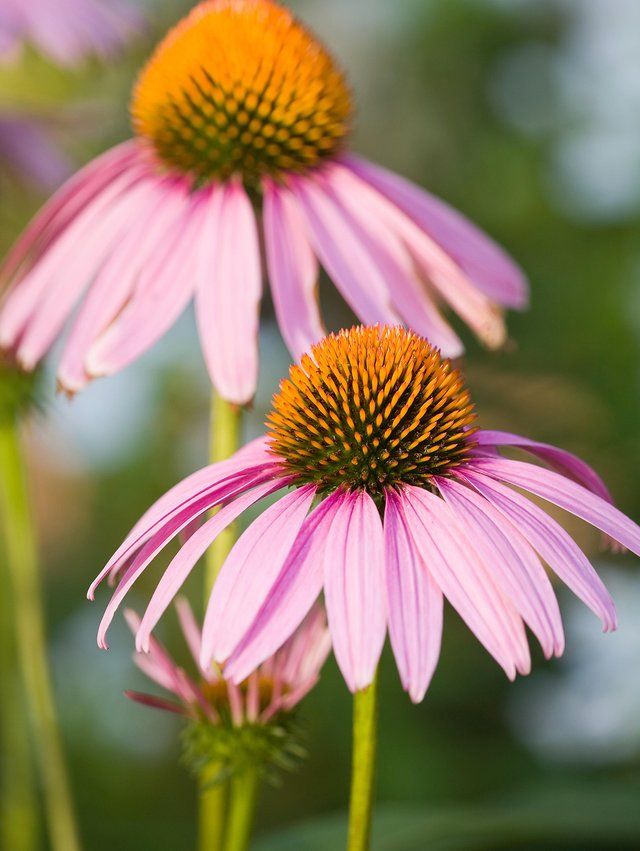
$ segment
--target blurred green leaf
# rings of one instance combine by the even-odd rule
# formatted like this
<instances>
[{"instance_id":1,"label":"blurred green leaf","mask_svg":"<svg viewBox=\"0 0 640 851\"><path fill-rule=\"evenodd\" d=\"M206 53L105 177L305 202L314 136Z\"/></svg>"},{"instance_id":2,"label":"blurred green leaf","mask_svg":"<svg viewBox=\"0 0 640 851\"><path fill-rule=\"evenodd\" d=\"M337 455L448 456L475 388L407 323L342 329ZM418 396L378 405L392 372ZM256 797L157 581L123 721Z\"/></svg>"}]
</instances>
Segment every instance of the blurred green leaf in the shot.
<instances>
[{"instance_id":1,"label":"blurred green leaf","mask_svg":"<svg viewBox=\"0 0 640 851\"><path fill-rule=\"evenodd\" d=\"M576 790L552 790L481 806L431 808L402 805L388 805L378 808L375 821L373 851L465 851L488 851L492 849L536 848L555 849L637 849L640 845L640 809L637 804L639 789L607 787ZM346 814L333 814L266 837L255 843L253 851L299 851L333 851L344 846L346 834Z\"/></svg>"}]
</instances>

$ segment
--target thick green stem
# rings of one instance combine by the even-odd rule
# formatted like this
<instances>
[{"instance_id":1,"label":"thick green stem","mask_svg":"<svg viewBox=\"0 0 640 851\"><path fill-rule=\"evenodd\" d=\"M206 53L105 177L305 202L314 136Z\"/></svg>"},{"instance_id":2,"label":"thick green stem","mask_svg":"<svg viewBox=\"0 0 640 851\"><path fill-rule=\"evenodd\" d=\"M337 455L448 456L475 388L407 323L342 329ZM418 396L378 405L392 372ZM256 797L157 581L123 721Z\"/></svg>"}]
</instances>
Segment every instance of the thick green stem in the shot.
<instances>
[{"instance_id":1,"label":"thick green stem","mask_svg":"<svg viewBox=\"0 0 640 851\"><path fill-rule=\"evenodd\" d=\"M355 693L353 703L353 747L348 844L347 851L366 851L370 848L371 826L373 811L377 724L377 679L368 689Z\"/></svg>"},{"instance_id":2,"label":"thick green stem","mask_svg":"<svg viewBox=\"0 0 640 851\"><path fill-rule=\"evenodd\" d=\"M10 577L12 605L15 622L17 651L33 729L34 749L41 773L51 846L56 851L78 851L80 846L55 710L52 687L48 669L42 594L36 548L29 507L25 472L22 458L17 422L4 420L0 425L0 513L7 554L7 565Z\"/></svg>"},{"instance_id":3,"label":"thick green stem","mask_svg":"<svg viewBox=\"0 0 640 851\"><path fill-rule=\"evenodd\" d=\"M224 851L244 851L248 848L254 820L259 782L258 772L254 770L248 770L231 780L231 803L228 818L227 833Z\"/></svg>"},{"instance_id":4,"label":"thick green stem","mask_svg":"<svg viewBox=\"0 0 640 851\"><path fill-rule=\"evenodd\" d=\"M220 851L223 847L225 818L228 796L226 784L211 785L210 778L216 774L216 766L205 768L200 779L199 818L199 851ZM241 410L223 399L213 390L211 404L210 450L210 463L226 460L239 449L241 422ZM207 552L204 588L205 607L218 574L236 539L237 533L233 524L219 536Z\"/></svg>"},{"instance_id":5,"label":"thick green stem","mask_svg":"<svg viewBox=\"0 0 640 851\"><path fill-rule=\"evenodd\" d=\"M213 390L211 404L210 451L210 462L214 463L226 460L238 450L240 443L240 437L242 413L240 408L227 402ZM234 523L220 534L208 551L206 557L205 594L205 602L208 597L223 563L236 540L237 534Z\"/></svg>"},{"instance_id":6,"label":"thick green stem","mask_svg":"<svg viewBox=\"0 0 640 851\"><path fill-rule=\"evenodd\" d=\"M0 746L2 773L0 777L0 847L6 851L35 851L39 845L39 807L35 774L33 769L22 681L19 676L14 624L9 598L11 593L6 565L1 559L0 566Z\"/></svg>"},{"instance_id":7,"label":"thick green stem","mask_svg":"<svg viewBox=\"0 0 640 851\"><path fill-rule=\"evenodd\" d=\"M210 766L202 772L200 779L199 836L199 851L220 851L223 847L225 816L227 801L227 789L226 784L219 783L211 785L210 780L217 772L217 766Z\"/></svg>"}]
</instances>

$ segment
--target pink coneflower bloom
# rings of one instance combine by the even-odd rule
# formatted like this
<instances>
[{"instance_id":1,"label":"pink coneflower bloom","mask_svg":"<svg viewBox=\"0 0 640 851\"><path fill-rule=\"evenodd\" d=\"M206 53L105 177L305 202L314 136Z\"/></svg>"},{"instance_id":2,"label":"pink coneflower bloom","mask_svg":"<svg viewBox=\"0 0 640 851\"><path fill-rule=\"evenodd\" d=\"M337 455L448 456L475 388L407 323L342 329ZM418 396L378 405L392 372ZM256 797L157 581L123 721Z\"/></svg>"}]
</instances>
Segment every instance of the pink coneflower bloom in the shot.
<instances>
[{"instance_id":1,"label":"pink coneflower bloom","mask_svg":"<svg viewBox=\"0 0 640 851\"><path fill-rule=\"evenodd\" d=\"M142 704L184 715L196 721L205 721L215 725L223 723L238 727L248 724L267 724L282 713L291 712L318 682L321 669L330 651L331 643L324 612L320 606L316 606L292 636L273 656L262 663L243 683L238 685L224 679L215 666L210 665L196 677L190 675L174 661L162 644L154 638L150 639L148 653L134 653L134 662L145 675L172 695L170 700L152 695L128 691L127 696ZM176 605L183 634L199 671L201 651L201 631L187 601L180 597ZM127 620L134 634L140 628L140 618L129 609L126 613Z\"/></svg>"},{"instance_id":2,"label":"pink coneflower bloom","mask_svg":"<svg viewBox=\"0 0 640 851\"><path fill-rule=\"evenodd\" d=\"M142 518L92 586L89 596L106 576L120 580L99 628L99 644L105 647L105 634L114 612L130 588L165 544L187 526L192 534L163 574L137 631L137 648L147 650L153 628L201 555L223 528L250 506L278 490L289 489L248 527L232 549L213 588L204 622L201 663L218 662L231 680L238 683L287 640L323 590L334 652L350 690L362 690L370 684L388 631L403 685L414 701L422 700L438 661L445 597L510 678L530 670L530 657L524 624L534 633L547 657L563 653L564 637L557 601L543 561L599 616L606 631L617 627L613 601L584 554L562 527L522 490L573 513L640 555L640 528L612 505L604 484L589 466L568 452L514 435L476 430L474 409L460 375L426 340L399 328L358 328L327 337L294 367L274 398L268 438L250 444L230 460L195 473L163 497ZM499 456L499 446L520 447L549 467ZM194 532L192 522L216 505L222 508Z\"/></svg>"},{"instance_id":3,"label":"pink coneflower bloom","mask_svg":"<svg viewBox=\"0 0 640 851\"><path fill-rule=\"evenodd\" d=\"M95 377L113 374L135 360L166 332L193 298L203 352L214 385L227 400L243 405L254 395L259 362L257 337L263 275L262 248L279 326L295 359L324 336L317 295L318 264L322 265L358 317L366 323L407 324L452 356L462 353L461 341L439 310L448 305L490 346L499 346L506 338L501 306L524 308L528 289L519 269L504 252L455 210L403 179L347 152L346 141L352 117L352 100L344 76L328 53L287 11L271 0L211 0L199 4L161 43L140 76L131 102L135 138L104 154L69 181L34 220L5 263L4 278L14 282L0 315L0 345L12 350L23 367L30 369L45 355L88 286L62 356L57 377L62 388L73 394Z\"/></svg>"},{"instance_id":4,"label":"pink coneflower bloom","mask_svg":"<svg viewBox=\"0 0 640 851\"><path fill-rule=\"evenodd\" d=\"M116 0L15 0L0 0L0 63L16 60L25 43L29 43L46 56L61 65L75 65L90 55L105 57L109 55L123 43L140 25L140 17L130 5Z\"/></svg>"}]
</instances>

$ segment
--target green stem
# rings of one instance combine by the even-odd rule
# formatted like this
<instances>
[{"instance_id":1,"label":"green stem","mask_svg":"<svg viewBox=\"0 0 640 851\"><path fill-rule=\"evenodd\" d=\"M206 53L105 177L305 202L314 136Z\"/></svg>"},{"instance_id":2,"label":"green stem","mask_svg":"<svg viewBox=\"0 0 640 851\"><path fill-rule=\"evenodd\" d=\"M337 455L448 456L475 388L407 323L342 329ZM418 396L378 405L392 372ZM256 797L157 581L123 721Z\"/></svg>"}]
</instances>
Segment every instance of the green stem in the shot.
<instances>
[{"instance_id":1,"label":"green stem","mask_svg":"<svg viewBox=\"0 0 640 851\"><path fill-rule=\"evenodd\" d=\"M80 846L55 710L52 687L48 669L43 604L36 547L30 514L25 473L16 421L0 422L0 511L6 548L16 632L16 646L33 729L34 748L41 772L51 847L56 851L78 851Z\"/></svg>"},{"instance_id":2,"label":"green stem","mask_svg":"<svg viewBox=\"0 0 640 851\"><path fill-rule=\"evenodd\" d=\"M348 840L347 851L366 851L370 848L371 826L373 811L377 725L377 679L369 688L354 695L353 708L353 749Z\"/></svg>"},{"instance_id":3,"label":"green stem","mask_svg":"<svg viewBox=\"0 0 640 851\"><path fill-rule=\"evenodd\" d=\"M216 767L207 767L200 778L199 817L199 851L219 851L223 848L224 826L228 792L225 784L211 785L210 780L217 772ZM214 390L212 394L211 408L210 447L210 463L226 460L239 449L241 423L241 410L222 399ZM218 574L237 537L235 525L231 525L219 536L206 553L204 592L205 606Z\"/></svg>"},{"instance_id":4,"label":"green stem","mask_svg":"<svg viewBox=\"0 0 640 851\"><path fill-rule=\"evenodd\" d=\"M0 847L8 851L35 851L39 845L39 807L29 739L29 732L24 709L25 703L21 679L19 675L15 641L15 630L9 598L11 593L5 562L0 565L0 669L2 678L0 716L0 746L2 774L0 778Z\"/></svg>"},{"instance_id":5,"label":"green stem","mask_svg":"<svg viewBox=\"0 0 640 851\"><path fill-rule=\"evenodd\" d=\"M231 781L231 804L228 818L227 833L225 851L246 851L249 845L253 825L259 782L258 771L249 769Z\"/></svg>"},{"instance_id":6,"label":"green stem","mask_svg":"<svg viewBox=\"0 0 640 851\"><path fill-rule=\"evenodd\" d=\"M214 463L227 460L239 449L242 414L241 409L237 406L227 402L218 395L214 389L212 393L211 408L210 443L210 462ZM237 537L236 525L232 524L220 534L209 549L206 556L205 593L206 602L220 570Z\"/></svg>"},{"instance_id":7,"label":"green stem","mask_svg":"<svg viewBox=\"0 0 640 851\"><path fill-rule=\"evenodd\" d=\"M200 778L199 837L199 845L200 851L220 851L223 847L225 813L227 802L227 791L226 784L218 783L211 785L210 778L215 776L218 770L216 766L210 766L203 770Z\"/></svg>"}]
</instances>

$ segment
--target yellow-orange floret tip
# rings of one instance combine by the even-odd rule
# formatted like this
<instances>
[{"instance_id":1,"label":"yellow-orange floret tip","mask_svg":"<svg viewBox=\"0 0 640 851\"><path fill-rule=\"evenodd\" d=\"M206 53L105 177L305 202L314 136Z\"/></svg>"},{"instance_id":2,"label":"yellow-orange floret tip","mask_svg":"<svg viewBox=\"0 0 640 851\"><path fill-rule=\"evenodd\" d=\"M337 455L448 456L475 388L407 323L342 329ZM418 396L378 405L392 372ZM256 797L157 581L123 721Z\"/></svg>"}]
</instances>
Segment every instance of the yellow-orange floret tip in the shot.
<instances>
[{"instance_id":1,"label":"yellow-orange floret tip","mask_svg":"<svg viewBox=\"0 0 640 851\"><path fill-rule=\"evenodd\" d=\"M400 327L358 327L328 336L294 366L276 394L268 422L271 449L300 483L316 483L322 492L341 488L362 488L375 495L387 488L409 484L429 487L434 475L445 475L466 459L473 444L475 412L460 372L423 338Z\"/></svg>"},{"instance_id":2,"label":"yellow-orange floret tip","mask_svg":"<svg viewBox=\"0 0 640 851\"><path fill-rule=\"evenodd\" d=\"M264 174L278 177L287 172L305 172L339 151L352 119L352 99L344 75L326 49L285 9L272 0L206 0L195 7L161 42L140 75L133 94L131 110L135 132L150 142L161 162L200 183L239 174L247 184L256 184Z\"/></svg>"}]
</instances>

